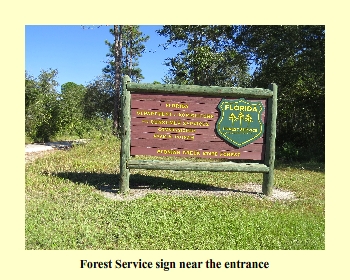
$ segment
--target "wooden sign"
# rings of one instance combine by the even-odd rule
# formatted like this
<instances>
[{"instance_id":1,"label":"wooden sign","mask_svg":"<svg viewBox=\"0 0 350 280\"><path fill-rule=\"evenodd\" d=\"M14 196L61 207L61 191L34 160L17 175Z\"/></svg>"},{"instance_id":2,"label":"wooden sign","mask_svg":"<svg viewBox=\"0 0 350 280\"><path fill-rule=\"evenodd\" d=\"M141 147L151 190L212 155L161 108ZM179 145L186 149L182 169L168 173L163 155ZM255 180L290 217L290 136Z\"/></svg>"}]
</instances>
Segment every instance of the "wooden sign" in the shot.
<instances>
[{"instance_id":1,"label":"wooden sign","mask_svg":"<svg viewBox=\"0 0 350 280\"><path fill-rule=\"evenodd\" d=\"M263 173L262 192L271 196L274 178L275 140L276 134L277 99L277 85L271 84L269 89L184 85L161 85L132 83L129 77L125 75L123 83L123 92L121 96L121 140L120 163L120 191L125 193L129 188L129 169L218 171L235 172L254 172ZM193 157L202 158L227 159L227 161L206 161L172 160L141 160L136 158L137 155L145 155L167 157L171 156L187 158Z\"/></svg>"},{"instance_id":2,"label":"wooden sign","mask_svg":"<svg viewBox=\"0 0 350 280\"><path fill-rule=\"evenodd\" d=\"M262 128L266 120L265 112L262 107L265 107L266 100L258 101L254 100L244 101L246 103L253 104L258 103L260 115L255 112L250 112L245 116L250 117L249 128L254 126L253 120L254 114L259 115L260 125L259 134L254 132L254 141L250 141L250 145L239 145L234 141L230 140L227 131L232 134L240 137L244 136L249 138L256 129L252 128L244 133L236 133L232 130L236 128L231 124L225 124L224 116L224 112L230 112L231 116L236 111L228 110L223 110L220 115L219 104L234 104L235 100L224 100L220 97L195 96L170 94L134 93L131 97L131 155L176 156L183 157L241 159L264 160L264 141ZM225 129L226 134L220 134L220 126ZM240 109L252 107L245 106ZM237 116L240 116L238 109ZM229 105L227 109L231 108Z\"/></svg>"}]
</instances>

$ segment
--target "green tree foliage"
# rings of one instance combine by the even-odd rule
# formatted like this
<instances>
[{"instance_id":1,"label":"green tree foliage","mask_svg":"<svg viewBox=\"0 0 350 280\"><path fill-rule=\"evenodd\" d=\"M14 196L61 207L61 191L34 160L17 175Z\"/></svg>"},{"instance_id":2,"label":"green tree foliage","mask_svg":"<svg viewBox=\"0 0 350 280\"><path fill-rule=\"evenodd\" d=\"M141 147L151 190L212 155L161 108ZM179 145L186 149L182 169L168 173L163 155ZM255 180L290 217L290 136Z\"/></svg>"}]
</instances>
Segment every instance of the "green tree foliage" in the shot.
<instances>
[{"instance_id":1,"label":"green tree foliage","mask_svg":"<svg viewBox=\"0 0 350 280\"><path fill-rule=\"evenodd\" d=\"M234 32L236 36L235 41L236 47L249 61L257 66L253 75L252 86L265 87L272 82L276 83L279 87L277 129L277 145L290 157L301 157L301 152L309 157L311 153L316 157L324 158L325 130L325 26L236 26Z\"/></svg>"},{"instance_id":2,"label":"green tree foliage","mask_svg":"<svg viewBox=\"0 0 350 280\"><path fill-rule=\"evenodd\" d=\"M79 138L103 137L103 134L110 134L112 125L111 117L113 106L113 102L110 91L111 87L107 85L108 81L100 77L96 79L85 87L71 82L66 83L61 86L61 93L56 91L58 84L55 79L58 72L50 69L46 71L43 70L37 78L32 77L26 71L25 76L25 132L27 137L36 142L45 142L58 138L63 139L79 137Z\"/></svg>"},{"instance_id":3,"label":"green tree foliage","mask_svg":"<svg viewBox=\"0 0 350 280\"><path fill-rule=\"evenodd\" d=\"M233 44L233 39L231 35L232 30L232 26L198 25L183 26L173 25L165 25L162 29L157 31L159 35L169 38L164 46L165 50L170 45L177 47L183 47L184 49L174 57L167 59L165 65L170 67L169 73L164 80L167 83L198 85L206 86L210 85L223 86L243 86L247 85L249 81L248 66L244 57L235 51Z\"/></svg>"},{"instance_id":4,"label":"green tree foliage","mask_svg":"<svg viewBox=\"0 0 350 280\"><path fill-rule=\"evenodd\" d=\"M169 73L165 78L165 83L231 86L267 87L272 81L279 86L277 129L277 145L279 149L288 158L308 159L312 157L320 159L324 159L325 126L325 26L193 26L173 26L165 26L157 31L159 35L167 37L167 43L163 46L166 48L170 45L184 49L175 56L166 60L166 65L170 67ZM254 73L249 78L248 67Z\"/></svg>"},{"instance_id":5,"label":"green tree foliage","mask_svg":"<svg viewBox=\"0 0 350 280\"><path fill-rule=\"evenodd\" d=\"M149 36L144 36L142 32L139 31L139 26L124 25L114 25L113 29L110 29L110 33L113 35L114 41L113 43L106 41L106 45L109 46L109 52L106 56L111 58L107 65L103 70L106 76L106 78L110 80L110 84L113 85L113 93L114 99L113 114L114 128L116 134L119 129L120 109L120 96L122 81L122 75L129 75L132 81L138 82L143 78L140 67L138 69L138 58L141 57L145 49L144 43L149 39Z\"/></svg>"},{"instance_id":6,"label":"green tree foliage","mask_svg":"<svg viewBox=\"0 0 350 280\"><path fill-rule=\"evenodd\" d=\"M82 85L78 85L72 82L68 82L61 86L61 92L59 101L60 113L61 130L66 132L65 134L77 135L82 138L84 131L84 117L83 113L84 107L84 103L83 103L86 91L85 87Z\"/></svg>"},{"instance_id":7,"label":"green tree foliage","mask_svg":"<svg viewBox=\"0 0 350 280\"><path fill-rule=\"evenodd\" d=\"M144 78L141 72L141 69L137 66L139 66L138 58L141 57L145 50L145 45L143 44L149 40L149 36L145 36L139 29L139 26L126 25L124 28L124 53L123 58L124 56L124 61L122 71L122 73L128 75L132 81L136 82L140 82Z\"/></svg>"},{"instance_id":8,"label":"green tree foliage","mask_svg":"<svg viewBox=\"0 0 350 280\"><path fill-rule=\"evenodd\" d=\"M89 120L96 118L108 119L112 119L113 105L113 85L111 80L107 78L103 75L90 82L86 87L86 91L83 102L84 106L83 107L83 113L85 118Z\"/></svg>"},{"instance_id":9,"label":"green tree foliage","mask_svg":"<svg viewBox=\"0 0 350 280\"><path fill-rule=\"evenodd\" d=\"M50 69L46 71L42 70L37 79L31 76L26 71L25 76L25 129L26 135L35 141L40 142L48 141L58 131L60 126L59 115L59 107L58 94L55 88L59 85L55 79L58 73L56 69Z\"/></svg>"}]
</instances>

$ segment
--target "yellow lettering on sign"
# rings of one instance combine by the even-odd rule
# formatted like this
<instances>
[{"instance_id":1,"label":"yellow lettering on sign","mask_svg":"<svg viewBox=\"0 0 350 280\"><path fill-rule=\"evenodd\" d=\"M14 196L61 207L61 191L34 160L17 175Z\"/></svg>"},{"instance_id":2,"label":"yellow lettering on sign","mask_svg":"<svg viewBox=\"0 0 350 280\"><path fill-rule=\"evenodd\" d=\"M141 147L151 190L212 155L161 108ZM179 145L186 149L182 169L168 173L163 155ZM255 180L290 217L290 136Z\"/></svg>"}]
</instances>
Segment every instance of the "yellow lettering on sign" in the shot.
<instances>
[{"instance_id":1,"label":"yellow lettering on sign","mask_svg":"<svg viewBox=\"0 0 350 280\"><path fill-rule=\"evenodd\" d=\"M162 150L158 149L157 151L157 155L158 153L163 154L178 154L179 156L180 152L181 151L175 150Z\"/></svg>"},{"instance_id":2,"label":"yellow lettering on sign","mask_svg":"<svg viewBox=\"0 0 350 280\"><path fill-rule=\"evenodd\" d=\"M183 121L179 120L150 120L151 125L152 124L165 125L181 125L181 122Z\"/></svg>"},{"instance_id":3,"label":"yellow lettering on sign","mask_svg":"<svg viewBox=\"0 0 350 280\"><path fill-rule=\"evenodd\" d=\"M240 157L240 152L222 152L221 151L220 156L233 157Z\"/></svg>"},{"instance_id":4,"label":"yellow lettering on sign","mask_svg":"<svg viewBox=\"0 0 350 280\"><path fill-rule=\"evenodd\" d=\"M188 125L186 126L209 126L209 123L208 122L204 122L196 121L198 122L188 121L183 121L182 125L183 124L184 126Z\"/></svg>"},{"instance_id":5,"label":"yellow lettering on sign","mask_svg":"<svg viewBox=\"0 0 350 280\"><path fill-rule=\"evenodd\" d=\"M186 109L190 107L187 104L183 103L167 103L164 105L168 108L175 108Z\"/></svg>"},{"instance_id":6,"label":"yellow lettering on sign","mask_svg":"<svg viewBox=\"0 0 350 280\"><path fill-rule=\"evenodd\" d=\"M160 134L154 134L154 138L166 139L167 138L172 138L172 135L170 134L162 134L164 135Z\"/></svg>"},{"instance_id":7,"label":"yellow lettering on sign","mask_svg":"<svg viewBox=\"0 0 350 280\"><path fill-rule=\"evenodd\" d=\"M203 151L202 155L205 156L218 156L218 152L211 151L213 152L209 151Z\"/></svg>"},{"instance_id":8,"label":"yellow lettering on sign","mask_svg":"<svg viewBox=\"0 0 350 280\"><path fill-rule=\"evenodd\" d=\"M193 129L187 128L174 128L164 127L160 127L159 126L158 131L163 132L163 131L166 132L170 132L187 133L193 133L197 130Z\"/></svg>"},{"instance_id":9,"label":"yellow lettering on sign","mask_svg":"<svg viewBox=\"0 0 350 280\"><path fill-rule=\"evenodd\" d=\"M231 104L225 104L224 109L224 110L237 111L246 111L250 112L248 111L258 112L257 108L255 107L257 106L253 106L253 107L249 105L248 106L244 106L234 105L234 106Z\"/></svg>"},{"instance_id":10,"label":"yellow lettering on sign","mask_svg":"<svg viewBox=\"0 0 350 280\"><path fill-rule=\"evenodd\" d=\"M193 126L202 126L207 127L209 126L209 122L193 121L172 120L167 120L157 119L155 120L149 120L148 124L149 123L156 125L174 125ZM189 132L191 131L187 131L185 132Z\"/></svg>"},{"instance_id":11,"label":"yellow lettering on sign","mask_svg":"<svg viewBox=\"0 0 350 280\"><path fill-rule=\"evenodd\" d=\"M214 115L212 114L205 114L201 113L203 114L191 113L185 113L179 112L178 115L179 117L188 118L214 118Z\"/></svg>"},{"instance_id":12,"label":"yellow lettering on sign","mask_svg":"<svg viewBox=\"0 0 350 280\"><path fill-rule=\"evenodd\" d=\"M198 156L200 155L200 152L195 150L186 150L188 151L183 151L183 155L187 155Z\"/></svg>"},{"instance_id":13,"label":"yellow lettering on sign","mask_svg":"<svg viewBox=\"0 0 350 280\"><path fill-rule=\"evenodd\" d=\"M192 135L174 135L175 140L176 139L189 140L194 140L194 136Z\"/></svg>"},{"instance_id":14,"label":"yellow lettering on sign","mask_svg":"<svg viewBox=\"0 0 350 280\"><path fill-rule=\"evenodd\" d=\"M170 112L154 111L136 111L136 114L139 116L159 116L163 117L172 116L172 113Z\"/></svg>"},{"instance_id":15,"label":"yellow lettering on sign","mask_svg":"<svg viewBox=\"0 0 350 280\"><path fill-rule=\"evenodd\" d=\"M227 127L223 127L223 130L227 130L235 132L244 133L248 134L249 133L257 133L258 131L258 129L254 128L243 128Z\"/></svg>"}]
</instances>

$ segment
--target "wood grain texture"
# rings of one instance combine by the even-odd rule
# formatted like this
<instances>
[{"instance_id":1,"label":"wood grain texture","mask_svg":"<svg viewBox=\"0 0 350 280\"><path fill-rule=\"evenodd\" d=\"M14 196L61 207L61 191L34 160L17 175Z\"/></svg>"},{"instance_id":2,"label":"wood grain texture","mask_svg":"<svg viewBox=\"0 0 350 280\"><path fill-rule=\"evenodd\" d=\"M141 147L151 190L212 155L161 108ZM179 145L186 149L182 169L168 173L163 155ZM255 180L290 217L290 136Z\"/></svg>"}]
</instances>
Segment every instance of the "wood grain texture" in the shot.
<instances>
[{"instance_id":1,"label":"wood grain texture","mask_svg":"<svg viewBox=\"0 0 350 280\"><path fill-rule=\"evenodd\" d=\"M234 150L218 150L214 149L210 150L188 149L173 149L155 148L131 147L131 155L138 155L163 156L168 156L185 157L194 158L192 157L201 158L213 158L211 159L220 158L224 159L245 160L253 160L260 161L263 156L263 152L259 153L260 152L249 152L251 151L238 152Z\"/></svg>"},{"instance_id":2,"label":"wood grain texture","mask_svg":"<svg viewBox=\"0 0 350 280\"><path fill-rule=\"evenodd\" d=\"M184 94L213 96L232 97L251 97L266 98L270 97L274 94L271 90L259 88L251 88L229 87L208 86L186 85L162 84L149 84L129 83L127 86L127 90L134 92L162 93Z\"/></svg>"},{"instance_id":3,"label":"wood grain texture","mask_svg":"<svg viewBox=\"0 0 350 280\"><path fill-rule=\"evenodd\" d=\"M269 172L269 168L266 165L257 163L245 163L223 162L200 162L178 161L168 161L146 160L130 160L128 163L128 168L137 169L162 170L166 170L187 171L191 170L196 171L204 171L237 172L243 172L264 173Z\"/></svg>"},{"instance_id":4,"label":"wood grain texture","mask_svg":"<svg viewBox=\"0 0 350 280\"><path fill-rule=\"evenodd\" d=\"M181 153L174 153L175 156L186 157L220 158L264 160L264 136L254 141L253 143L239 149L218 136L215 126L220 115L217 106L222 98L220 97L195 96L166 94L161 94L133 93L131 96L131 155L152 155L169 156L169 154L159 153L158 150L180 150ZM188 150L198 150L201 152L193 154L182 153ZM262 121L266 124L266 115L264 110L262 117ZM267 100L258 100L250 98L251 101L261 101L265 105ZM231 157L226 155L231 153Z\"/></svg>"},{"instance_id":5,"label":"wood grain texture","mask_svg":"<svg viewBox=\"0 0 350 280\"><path fill-rule=\"evenodd\" d=\"M274 173L275 151L276 128L277 114L277 92L278 88L276 84L270 84L269 89L273 91L273 96L268 99L268 103L267 105L269 113L268 115L267 122L268 124L266 132L266 140L265 163L269 168L269 172L263 175L263 181L262 190L265 195L269 196L272 194L274 182Z\"/></svg>"},{"instance_id":6,"label":"wood grain texture","mask_svg":"<svg viewBox=\"0 0 350 280\"><path fill-rule=\"evenodd\" d=\"M126 75L123 80L123 89L121 97L121 109L122 113L121 120L121 140L120 163L120 175L119 186L120 192L127 192L129 189L129 177L130 175L129 170L127 167L127 162L130 157L130 121L130 105L131 99L130 92L126 89L126 85L132 80Z\"/></svg>"}]
</instances>

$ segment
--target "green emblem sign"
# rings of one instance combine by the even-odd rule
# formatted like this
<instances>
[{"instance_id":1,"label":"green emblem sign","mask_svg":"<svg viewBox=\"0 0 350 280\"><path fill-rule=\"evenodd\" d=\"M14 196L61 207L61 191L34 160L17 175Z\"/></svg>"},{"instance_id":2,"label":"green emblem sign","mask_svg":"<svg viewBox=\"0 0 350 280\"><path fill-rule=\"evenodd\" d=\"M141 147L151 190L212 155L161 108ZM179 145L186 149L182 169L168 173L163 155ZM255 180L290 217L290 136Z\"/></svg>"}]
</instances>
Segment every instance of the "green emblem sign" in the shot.
<instances>
[{"instance_id":1,"label":"green emblem sign","mask_svg":"<svg viewBox=\"0 0 350 280\"><path fill-rule=\"evenodd\" d=\"M262 121L262 113L264 109L263 104L259 101L253 102L242 98L237 100L232 100L222 99L218 105L221 115L216 124L216 130L219 136L226 141L240 148L253 142L257 139L263 136L264 130L264 125Z\"/></svg>"}]
</instances>

